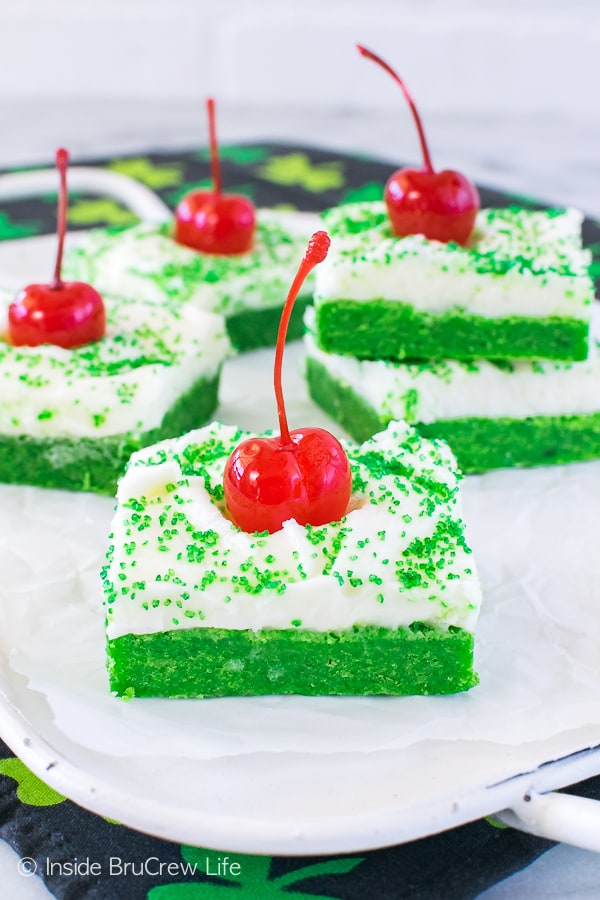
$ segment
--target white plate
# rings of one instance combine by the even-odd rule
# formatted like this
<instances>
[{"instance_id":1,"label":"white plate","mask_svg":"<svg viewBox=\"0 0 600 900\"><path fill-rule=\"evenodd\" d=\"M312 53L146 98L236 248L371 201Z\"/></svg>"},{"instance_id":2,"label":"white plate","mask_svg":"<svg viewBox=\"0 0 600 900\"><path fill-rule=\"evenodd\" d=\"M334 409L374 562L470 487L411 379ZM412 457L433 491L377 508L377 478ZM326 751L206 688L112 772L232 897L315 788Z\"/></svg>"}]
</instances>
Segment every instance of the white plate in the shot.
<instances>
[{"instance_id":1,"label":"white plate","mask_svg":"<svg viewBox=\"0 0 600 900\"><path fill-rule=\"evenodd\" d=\"M444 698L256 698L197 701L134 701L128 704L110 697L102 671L102 629L98 580L112 509L109 498L0 485L0 558L3 568L0 602L0 734L12 748L45 782L86 808L162 838L234 852L300 854L351 852L402 842L430 834L518 804L524 795L559 787L600 772L600 582L595 573L600 482L600 462L519 472L506 471L465 479L465 512L486 595L475 655L482 683L466 695ZM228 363L224 372L219 419L258 430L275 425L275 405L271 388L272 352L263 350ZM54 250L51 237L0 245L0 272L10 270L10 281L24 283L44 273ZM298 371L302 348L296 343L286 352L285 377L290 425L334 425L311 404Z\"/></svg>"}]
</instances>

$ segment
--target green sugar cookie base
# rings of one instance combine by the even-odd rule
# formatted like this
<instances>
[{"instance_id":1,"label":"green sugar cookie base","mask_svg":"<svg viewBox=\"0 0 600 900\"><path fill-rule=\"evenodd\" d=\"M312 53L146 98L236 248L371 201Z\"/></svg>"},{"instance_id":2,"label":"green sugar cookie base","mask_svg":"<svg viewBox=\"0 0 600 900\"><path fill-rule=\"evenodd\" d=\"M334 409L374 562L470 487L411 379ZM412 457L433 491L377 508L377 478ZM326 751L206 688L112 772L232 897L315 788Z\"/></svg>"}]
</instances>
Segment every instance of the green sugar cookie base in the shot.
<instances>
[{"instance_id":1,"label":"green sugar cookie base","mask_svg":"<svg viewBox=\"0 0 600 900\"><path fill-rule=\"evenodd\" d=\"M538 416L522 418L490 418L470 417L437 421L432 423L413 423L423 436L443 439L450 445L463 472L473 474L500 468L525 467L587 461L600 458L600 412L583 415ZM306 362L306 372L310 396L322 409L343 426L354 439L361 442L386 427L391 417L381 417L372 406L349 386L336 380L321 363L309 357Z\"/></svg>"},{"instance_id":2,"label":"green sugar cookie base","mask_svg":"<svg viewBox=\"0 0 600 900\"><path fill-rule=\"evenodd\" d=\"M316 305L316 335L320 347L327 352L351 355L363 359L473 359L480 358L509 359L528 358L582 361L588 354L589 321L557 317L517 317L489 318L453 312L435 314L417 311L406 303L378 300L361 302L341 299Z\"/></svg>"},{"instance_id":3,"label":"green sugar cookie base","mask_svg":"<svg viewBox=\"0 0 600 900\"><path fill-rule=\"evenodd\" d=\"M140 433L123 433L99 438L81 437L36 438L26 435L12 435L0 434L0 482L113 495L132 452L166 438L177 436L209 420L217 405L220 371L213 377L199 379L166 413L159 427Z\"/></svg>"},{"instance_id":4,"label":"green sugar cookie base","mask_svg":"<svg viewBox=\"0 0 600 900\"><path fill-rule=\"evenodd\" d=\"M195 628L140 635L129 634L107 641L110 688L116 695L127 697L211 697L280 694L323 695L390 695L447 694L467 690L479 682L473 670L473 634L453 625L446 630L416 622L408 628L389 629L376 626L358 626L342 632L324 632L265 629L260 631Z\"/></svg>"},{"instance_id":5,"label":"green sugar cookie base","mask_svg":"<svg viewBox=\"0 0 600 900\"><path fill-rule=\"evenodd\" d=\"M227 317L225 321L228 335L234 348L240 352L250 351L266 347L275 346L276 342L283 305L274 307L261 309L249 309ZM292 310L285 341L300 339L304 332L303 318L307 307L312 301L312 295L300 295L297 299Z\"/></svg>"}]
</instances>

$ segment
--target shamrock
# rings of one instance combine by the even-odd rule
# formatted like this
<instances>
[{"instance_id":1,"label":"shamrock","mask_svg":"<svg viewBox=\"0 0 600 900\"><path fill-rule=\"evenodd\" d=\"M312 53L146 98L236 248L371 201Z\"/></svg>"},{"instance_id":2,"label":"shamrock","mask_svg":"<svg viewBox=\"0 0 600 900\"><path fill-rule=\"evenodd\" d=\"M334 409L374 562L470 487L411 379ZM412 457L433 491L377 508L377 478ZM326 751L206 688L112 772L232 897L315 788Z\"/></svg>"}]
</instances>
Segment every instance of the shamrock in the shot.
<instances>
[{"instance_id":1,"label":"shamrock","mask_svg":"<svg viewBox=\"0 0 600 900\"><path fill-rule=\"evenodd\" d=\"M242 165L248 165L262 161L268 156L269 152L267 148L259 146L238 146L224 145L219 147L219 155L222 160L227 160ZM204 147L198 154L198 158L203 160L210 158L210 150Z\"/></svg>"},{"instance_id":2,"label":"shamrock","mask_svg":"<svg viewBox=\"0 0 600 900\"><path fill-rule=\"evenodd\" d=\"M340 202L343 203L377 201L383 200L384 185L379 182L370 182L349 190L344 194Z\"/></svg>"},{"instance_id":3,"label":"shamrock","mask_svg":"<svg viewBox=\"0 0 600 900\"><path fill-rule=\"evenodd\" d=\"M40 223L32 222L25 224L13 222L6 213L0 211L0 240L16 239L30 236L40 232Z\"/></svg>"},{"instance_id":4,"label":"shamrock","mask_svg":"<svg viewBox=\"0 0 600 900\"><path fill-rule=\"evenodd\" d=\"M348 873L363 860L359 858L347 858L327 860L301 867L276 878L270 878L271 858L263 856L239 855L234 860L222 853L182 845L181 852L190 872L212 877L215 881L190 882L153 887L147 895L148 900L235 900L281 900L292 897L296 900L336 900L332 897L295 891L287 892L287 887L301 881L319 876Z\"/></svg>"},{"instance_id":5,"label":"shamrock","mask_svg":"<svg viewBox=\"0 0 600 900\"><path fill-rule=\"evenodd\" d=\"M45 784L17 758L0 759L0 773L14 779L17 783L17 797L24 804L41 807L54 805L62 803L66 798Z\"/></svg>"},{"instance_id":6,"label":"shamrock","mask_svg":"<svg viewBox=\"0 0 600 900\"><path fill-rule=\"evenodd\" d=\"M137 222L137 218L133 212L121 206L112 199L81 199L71 205L69 209L69 223L87 226L97 226L103 224L115 226L120 225L128 225Z\"/></svg>"},{"instance_id":7,"label":"shamrock","mask_svg":"<svg viewBox=\"0 0 600 900\"><path fill-rule=\"evenodd\" d=\"M160 189L181 183L182 177L182 164L166 165L155 165L146 156L115 161L107 167L111 170L127 176L143 183L154 189Z\"/></svg>"},{"instance_id":8,"label":"shamrock","mask_svg":"<svg viewBox=\"0 0 600 900\"><path fill-rule=\"evenodd\" d=\"M304 153L294 153L272 157L265 165L258 170L258 174L268 180L276 183L290 186L296 184L311 192L317 193L341 187L344 183L343 164L337 161L312 164L308 156Z\"/></svg>"}]
</instances>

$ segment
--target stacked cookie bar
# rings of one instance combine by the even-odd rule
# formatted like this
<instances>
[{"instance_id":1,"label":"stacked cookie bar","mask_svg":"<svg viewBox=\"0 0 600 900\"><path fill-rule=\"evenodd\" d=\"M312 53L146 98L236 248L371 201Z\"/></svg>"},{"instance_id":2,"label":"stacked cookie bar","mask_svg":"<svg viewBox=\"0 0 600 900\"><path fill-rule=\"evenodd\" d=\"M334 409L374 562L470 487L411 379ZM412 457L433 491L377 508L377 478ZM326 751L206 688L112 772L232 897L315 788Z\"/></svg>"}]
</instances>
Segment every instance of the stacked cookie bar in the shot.
<instances>
[{"instance_id":1,"label":"stacked cookie bar","mask_svg":"<svg viewBox=\"0 0 600 900\"><path fill-rule=\"evenodd\" d=\"M398 238L392 234L383 202L346 205L326 212L324 219L332 238L332 251L317 273L314 314L307 316L307 375L311 397L360 441L382 428L390 419L405 418L426 435L448 439L464 472L478 472L505 466L526 466L600 457L600 347L591 324L594 292L589 272L590 254L581 243L581 215L575 210L532 211L518 208L481 210L468 246L430 241L419 235Z\"/></svg>"}]
</instances>

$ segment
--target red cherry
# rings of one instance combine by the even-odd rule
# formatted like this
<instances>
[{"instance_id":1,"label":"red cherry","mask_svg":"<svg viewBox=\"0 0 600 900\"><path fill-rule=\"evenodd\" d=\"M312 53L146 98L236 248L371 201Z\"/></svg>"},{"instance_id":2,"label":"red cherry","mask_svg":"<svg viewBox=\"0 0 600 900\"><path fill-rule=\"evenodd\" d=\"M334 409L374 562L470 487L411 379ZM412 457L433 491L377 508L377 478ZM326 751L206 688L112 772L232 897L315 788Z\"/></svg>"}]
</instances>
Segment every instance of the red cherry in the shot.
<instances>
[{"instance_id":1,"label":"red cherry","mask_svg":"<svg viewBox=\"0 0 600 900\"><path fill-rule=\"evenodd\" d=\"M67 348L72 348L100 340L105 334L105 313L102 299L94 288L82 282L62 282L59 288L44 284L32 284L21 290L9 308L9 336L12 344L33 346L48 343Z\"/></svg>"},{"instance_id":2,"label":"red cherry","mask_svg":"<svg viewBox=\"0 0 600 900\"><path fill-rule=\"evenodd\" d=\"M312 237L284 305L277 340L274 370L274 382L281 435L270 438L252 438L239 445L227 461L224 474L224 491L228 512L235 524L247 532L278 531L286 520L294 519L301 525L311 524L316 526L339 520L348 512L352 482L348 459L339 441L328 431L318 428L304 428L289 432L281 382L283 351L289 320L295 299L308 273L325 258L331 241L325 232L317 232Z\"/></svg>"},{"instance_id":3,"label":"red cherry","mask_svg":"<svg viewBox=\"0 0 600 900\"><path fill-rule=\"evenodd\" d=\"M402 236L419 232L429 239L444 242L452 240L460 244L466 243L472 231L479 204L479 197L472 183L458 171L444 170L437 172L405 168L396 172L389 178L385 188L385 199L394 234Z\"/></svg>"},{"instance_id":4,"label":"red cherry","mask_svg":"<svg viewBox=\"0 0 600 900\"><path fill-rule=\"evenodd\" d=\"M303 428L290 432L287 444L281 437L263 439L254 438L242 443L230 458L226 467L224 485L228 511L235 524L247 532L263 531L274 532L280 530L284 521L294 518L301 526L309 523L316 526L340 519L348 510L351 483L348 460L339 442L327 431L317 428Z\"/></svg>"},{"instance_id":5,"label":"red cherry","mask_svg":"<svg viewBox=\"0 0 600 900\"><path fill-rule=\"evenodd\" d=\"M410 94L403 81L391 67L378 56L361 45L357 45L358 52L380 65L399 84L410 107L418 131L423 157L423 169L404 168L393 173L386 184L384 196L393 231L397 235L423 234L428 239L446 242L466 243L473 229L480 201L477 189L465 176L454 170L443 170L436 173L433 168L420 117Z\"/></svg>"},{"instance_id":6,"label":"red cherry","mask_svg":"<svg viewBox=\"0 0 600 900\"><path fill-rule=\"evenodd\" d=\"M57 232L58 238L58 247L53 281L49 284L31 284L22 289L8 309L8 340L15 346L36 346L49 343L66 348L72 348L97 341L104 336L106 320L104 304L101 297L93 287L82 282L62 282L61 269L66 227L67 196L66 173L69 158L66 150L60 148L56 154L56 163L60 177Z\"/></svg>"},{"instance_id":7,"label":"red cherry","mask_svg":"<svg viewBox=\"0 0 600 900\"><path fill-rule=\"evenodd\" d=\"M206 191L195 191L188 194L181 200L176 209L175 238L176 242L208 254L232 255L248 252L252 246L255 226L255 216L253 204L246 198L240 195L218 194Z\"/></svg>"},{"instance_id":8,"label":"red cherry","mask_svg":"<svg viewBox=\"0 0 600 900\"><path fill-rule=\"evenodd\" d=\"M176 242L205 253L225 255L241 254L249 251L253 245L255 226L255 212L253 203L243 195L223 194L215 123L215 101L211 98L207 100L210 141L211 164L213 191L193 191L183 197L175 211L174 237Z\"/></svg>"}]
</instances>

